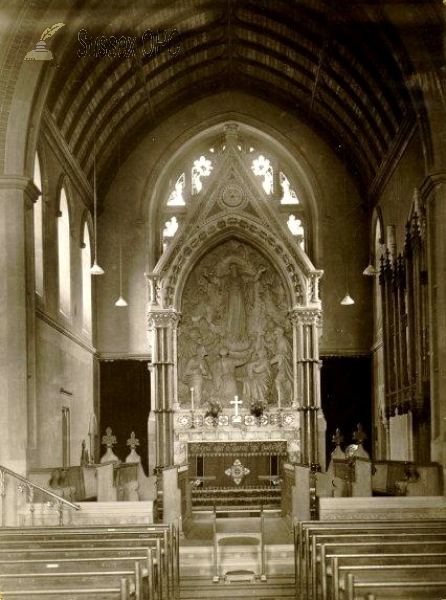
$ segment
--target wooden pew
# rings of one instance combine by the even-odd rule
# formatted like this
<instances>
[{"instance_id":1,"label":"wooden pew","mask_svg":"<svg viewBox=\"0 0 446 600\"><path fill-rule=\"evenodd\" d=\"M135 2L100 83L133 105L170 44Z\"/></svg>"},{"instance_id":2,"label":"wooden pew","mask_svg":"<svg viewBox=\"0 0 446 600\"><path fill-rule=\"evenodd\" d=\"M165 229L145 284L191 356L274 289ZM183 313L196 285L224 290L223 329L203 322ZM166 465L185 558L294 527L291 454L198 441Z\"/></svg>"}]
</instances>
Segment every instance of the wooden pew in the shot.
<instances>
[{"instance_id":1,"label":"wooden pew","mask_svg":"<svg viewBox=\"0 0 446 600\"><path fill-rule=\"evenodd\" d=\"M139 563L134 563L134 569L116 570L108 568L102 571L89 570L73 572L65 570L60 572L33 573L21 572L0 575L0 588L4 596L9 599L14 597L25 596L27 599L34 596L42 597L43 589L46 594L62 598L74 594L82 595L88 597L101 594L109 598L119 598L117 592L121 593L123 581L126 581L125 592L123 600L127 600L131 597L137 600L143 600L141 593L141 579Z\"/></svg>"},{"instance_id":2,"label":"wooden pew","mask_svg":"<svg viewBox=\"0 0 446 600\"><path fill-rule=\"evenodd\" d=\"M404 581L417 580L426 582L435 581L442 581L444 578L445 564L438 562L438 557L425 561L422 556L418 556L418 562L408 561L406 556L403 552L399 558L399 563L392 561L392 564L384 564L385 561L380 561L376 564L357 564L341 565L336 568L336 582L333 578L333 591L332 600L345 600L347 593L348 583L348 576L352 573L357 583L370 583L392 581L399 580L402 584Z\"/></svg>"},{"instance_id":3,"label":"wooden pew","mask_svg":"<svg viewBox=\"0 0 446 600\"><path fill-rule=\"evenodd\" d=\"M371 554L326 554L326 558L330 563L330 567L327 571L326 580L322 579L322 597L326 600L333 600L339 597L339 590L347 588L345 574L349 567L364 567L381 565L398 567L403 564L408 565L421 565L426 566L438 564L446 567L446 552L414 552L408 553L402 550L401 552L393 553L389 553L383 552Z\"/></svg>"},{"instance_id":4,"label":"wooden pew","mask_svg":"<svg viewBox=\"0 0 446 600\"><path fill-rule=\"evenodd\" d=\"M316 597L318 577L317 566L320 561L319 550L322 543L322 536L326 536L325 544L330 537L336 547L336 540L340 543L340 536L356 546L355 552L359 552L359 546L364 545L365 538L369 540L368 546L362 548L362 552L380 551L380 541L386 536L389 543L391 543L392 536L396 537L396 547L400 546L401 534L409 541L409 536L422 535L427 542L427 536L431 535L431 540L445 540L446 524L444 520L428 520L404 522L400 520L394 521L372 521L368 520L351 522L319 522L315 521L298 523L295 529L296 561L295 569L296 573L296 581L300 587L301 596ZM324 587L325 578L324 565L322 564L321 586ZM378 542L370 537L374 534L378 535ZM346 546L340 546L340 550L347 551ZM392 550L389 545L387 551ZM417 542L420 538L416 537Z\"/></svg>"},{"instance_id":5,"label":"wooden pew","mask_svg":"<svg viewBox=\"0 0 446 600\"><path fill-rule=\"evenodd\" d=\"M323 544L321 548L320 559L315 568L312 564L312 573L311 590L314 591L313 597L317 598L318 582L321 583L322 594L329 574L327 567L327 561L325 557L327 553L332 556L336 554L355 553L359 556L363 554L401 554L402 558L407 553L412 553L416 551L440 554L446 552L446 540L424 540L423 538L410 540L403 543L396 537L383 541L378 537L373 540L365 541L355 541L338 543L334 542L330 544Z\"/></svg>"},{"instance_id":6,"label":"wooden pew","mask_svg":"<svg viewBox=\"0 0 446 600\"><path fill-rule=\"evenodd\" d=\"M345 598L347 600L389 600L393 598L397 598L407 600L438 600L445 597L446 591L446 577L443 566L442 569L438 574L438 579L432 580L433 579L420 580L419 576L413 579L407 579L403 580L397 574L395 579L384 581L367 581L359 580L359 577L353 573L349 573L347 577L347 588Z\"/></svg>"},{"instance_id":7,"label":"wooden pew","mask_svg":"<svg viewBox=\"0 0 446 600\"><path fill-rule=\"evenodd\" d=\"M108 598L122 598L131 594L137 600L148 598L169 600L177 595L179 588L178 533L175 527L161 524L138 527L44 528L10 528L0 532L0 592L5 585L9 596L36 597L44 593L35 587L43 588L48 596L55 597L61 590L51 590L51 584L55 588L60 587L58 580L76 582L76 586L65 587L65 593L71 600L74 588L79 588L78 594L86 598L90 592L93 599L94 580L99 585L98 600L101 593ZM108 573L112 586L100 586L103 571ZM49 563L58 564L57 571L48 575L47 567ZM1 568L2 562L6 568Z\"/></svg>"}]
</instances>

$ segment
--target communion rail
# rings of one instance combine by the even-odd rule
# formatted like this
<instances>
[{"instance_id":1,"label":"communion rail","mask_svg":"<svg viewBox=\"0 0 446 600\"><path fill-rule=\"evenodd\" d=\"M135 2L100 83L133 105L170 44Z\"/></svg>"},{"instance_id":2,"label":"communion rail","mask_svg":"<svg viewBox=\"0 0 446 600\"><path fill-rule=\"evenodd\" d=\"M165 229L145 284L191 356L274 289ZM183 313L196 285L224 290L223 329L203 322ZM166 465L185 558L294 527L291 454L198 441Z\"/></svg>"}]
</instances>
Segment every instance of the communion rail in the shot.
<instances>
[{"instance_id":1,"label":"communion rail","mask_svg":"<svg viewBox=\"0 0 446 600\"><path fill-rule=\"evenodd\" d=\"M47 502L52 505L56 505L59 516L59 525L64 525L64 507L78 511L82 509L80 506L32 482L25 477L1 465L0 466L0 500L1 504L0 515L0 526L2 527L18 525L19 516L24 507L24 503L29 506L28 510L31 515L31 524L33 524L33 517L35 508L34 499L35 492L39 491L44 497L48 498Z\"/></svg>"}]
</instances>

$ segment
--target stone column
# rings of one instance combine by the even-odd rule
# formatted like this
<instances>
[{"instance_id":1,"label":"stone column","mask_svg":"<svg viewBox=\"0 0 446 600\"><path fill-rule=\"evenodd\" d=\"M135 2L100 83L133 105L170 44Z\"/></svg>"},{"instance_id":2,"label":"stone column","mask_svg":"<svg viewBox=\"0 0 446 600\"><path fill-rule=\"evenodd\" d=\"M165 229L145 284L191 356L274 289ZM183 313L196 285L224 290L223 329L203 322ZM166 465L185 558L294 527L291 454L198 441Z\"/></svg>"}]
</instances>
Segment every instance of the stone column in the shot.
<instances>
[{"instance_id":1,"label":"stone column","mask_svg":"<svg viewBox=\"0 0 446 600\"><path fill-rule=\"evenodd\" d=\"M444 308L444 303L446 296L446 240L445 236L446 220L446 172L438 172L428 177L420 190L426 206L428 251L428 272L429 310L430 319L429 324L430 367L431 425L431 460L440 462L443 466L443 470L446 477L446 326L446 312Z\"/></svg>"},{"instance_id":2,"label":"stone column","mask_svg":"<svg viewBox=\"0 0 446 600\"><path fill-rule=\"evenodd\" d=\"M320 402L320 375L319 342L321 315L321 310L317 308L294 308L291 314L295 332L295 346L297 387L298 393L296 398L297 408L302 414L301 425L302 463L308 465L325 465L325 440L321 440L321 429L325 435L324 422Z\"/></svg>"},{"instance_id":3,"label":"stone column","mask_svg":"<svg viewBox=\"0 0 446 600\"><path fill-rule=\"evenodd\" d=\"M28 422L29 412L33 410L34 404L28 406L28 391L34 389L33 369L28 363L28 356L34 357L33 315L29 307L34 307L34 289L29 288L34 279L29 274L30 265L27 250L30 234L29 225L32 220L32 204L37 196L37 189L27 178L18 176L0 176L0 271L2 275L2 284L0 288L0 396L2 400L2 417L0 421L0 464L1 464L23 475L27 472L28 429L33 424Z\"/></svg>"},{"instance_id":4,"label":"stone column","mask_svg":"<svg viewBox=\"0 0 446 600\"><path fill-rule=\"evenodd\" d=\"M148 314L148 325L152 359L151 364L151 392L152 412L155 418L156 458L155 471L160 472L162 468L174 466L174 459L173 415L175 410L176 370L176 343L178 315L174 309L166 309L153 305L149 305Z\"/></svg>"}]
</instances>

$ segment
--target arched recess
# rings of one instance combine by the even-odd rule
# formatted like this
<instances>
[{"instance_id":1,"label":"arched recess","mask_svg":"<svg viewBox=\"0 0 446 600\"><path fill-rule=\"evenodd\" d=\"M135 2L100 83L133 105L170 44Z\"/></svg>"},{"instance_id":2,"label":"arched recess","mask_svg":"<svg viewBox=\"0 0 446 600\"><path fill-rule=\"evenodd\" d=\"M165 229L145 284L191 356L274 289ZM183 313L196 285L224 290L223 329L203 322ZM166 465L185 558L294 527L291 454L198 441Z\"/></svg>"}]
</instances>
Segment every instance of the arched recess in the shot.
<instances>
[{"instance_id":1,"label":"arched recess","mask_svg":"<svg viewBox=\"0 0 446 600\"><path fill-rule=\"evenodd\" d=\"M309 464L320 463L323 452L319 452L320 425L319 344L321 309L318 285L322 272L314 268L307 255L275 216L253 174L240 156L234 127L229 129L226 140L226 157L201 203L197 203L182 228L147 277L149 286L148 325L152 354L153 435L156 441L154 470L161 469L187 461L187 423L205 437L206 413L215 399L222 408L231 440L241 435L234 424L230 398L243 396L243 411L249 410L253 399L261 400L272 419L265 426L294 448L302 462ZM259 360L264 360L267 381L260 397L250 396L251 392L245 387L250 367ZM199 370L204 368L200 361L206 354L210 371L195 380L187 365L196 362ZM283 410L289 415L288 425L279 430L277 425ZM198 425L188 418L190 410L200 413ZM233 301L231 307L224 305L228 289ZM207 340L200 339L206 331Z\"/></svg>"}]
</instances>

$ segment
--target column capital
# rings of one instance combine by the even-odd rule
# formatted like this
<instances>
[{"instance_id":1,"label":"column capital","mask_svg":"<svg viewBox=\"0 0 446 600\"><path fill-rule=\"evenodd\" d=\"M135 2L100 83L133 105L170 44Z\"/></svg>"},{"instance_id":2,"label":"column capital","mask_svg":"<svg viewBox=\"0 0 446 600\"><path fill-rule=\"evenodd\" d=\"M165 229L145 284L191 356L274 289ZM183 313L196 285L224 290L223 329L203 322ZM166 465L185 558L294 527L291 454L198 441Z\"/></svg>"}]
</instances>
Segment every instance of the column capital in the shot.
<instances>
[{"instance_id":1,"label":"column capital","mask_svg":"<svg viewBox=\"0 0 446 600\"><path fill-rule=\"evenodd\" d=\"M446 170L442 170L431 173L427 175L420 187L420 192L422 197L424 201L427 201L429 197L436 188L442 185L446 185Z\"/></svg>"},{"instance_id":2,"label":"column capital","mask_svg":"<svg viewBox=\"0 0 446 600\"><path fill-rule=\"evenodd\" d=\"M148 330L151 331L158 328L165 328L169 327L176 329L178 325L182 315L172 308L165 309L148 305L147 316Z\"/></svg>"},{"instance_id":3,"label":"column capital","mask_svg":"<svg viewBox=\"0 0 446 600\"><path fill-rule=\"evenodd\" d=\"M322 311L320 308L316 308L294 307L289 313L290 320L294 324L315 325L318 327L322 327Z\"/></svg>"},{"instance_id":4,"label":"column capital","mask_svg":"<svg viewBox=\"0 0 446 600\"><path fill-rule=\"evenodd\" d=\"M22 175L0 175L0 192L5 190L23 192L25 197L27 208L31 208L34 202L36 202L41 193L41 192L30 178Z\"/></svg>"}]
</instances>

